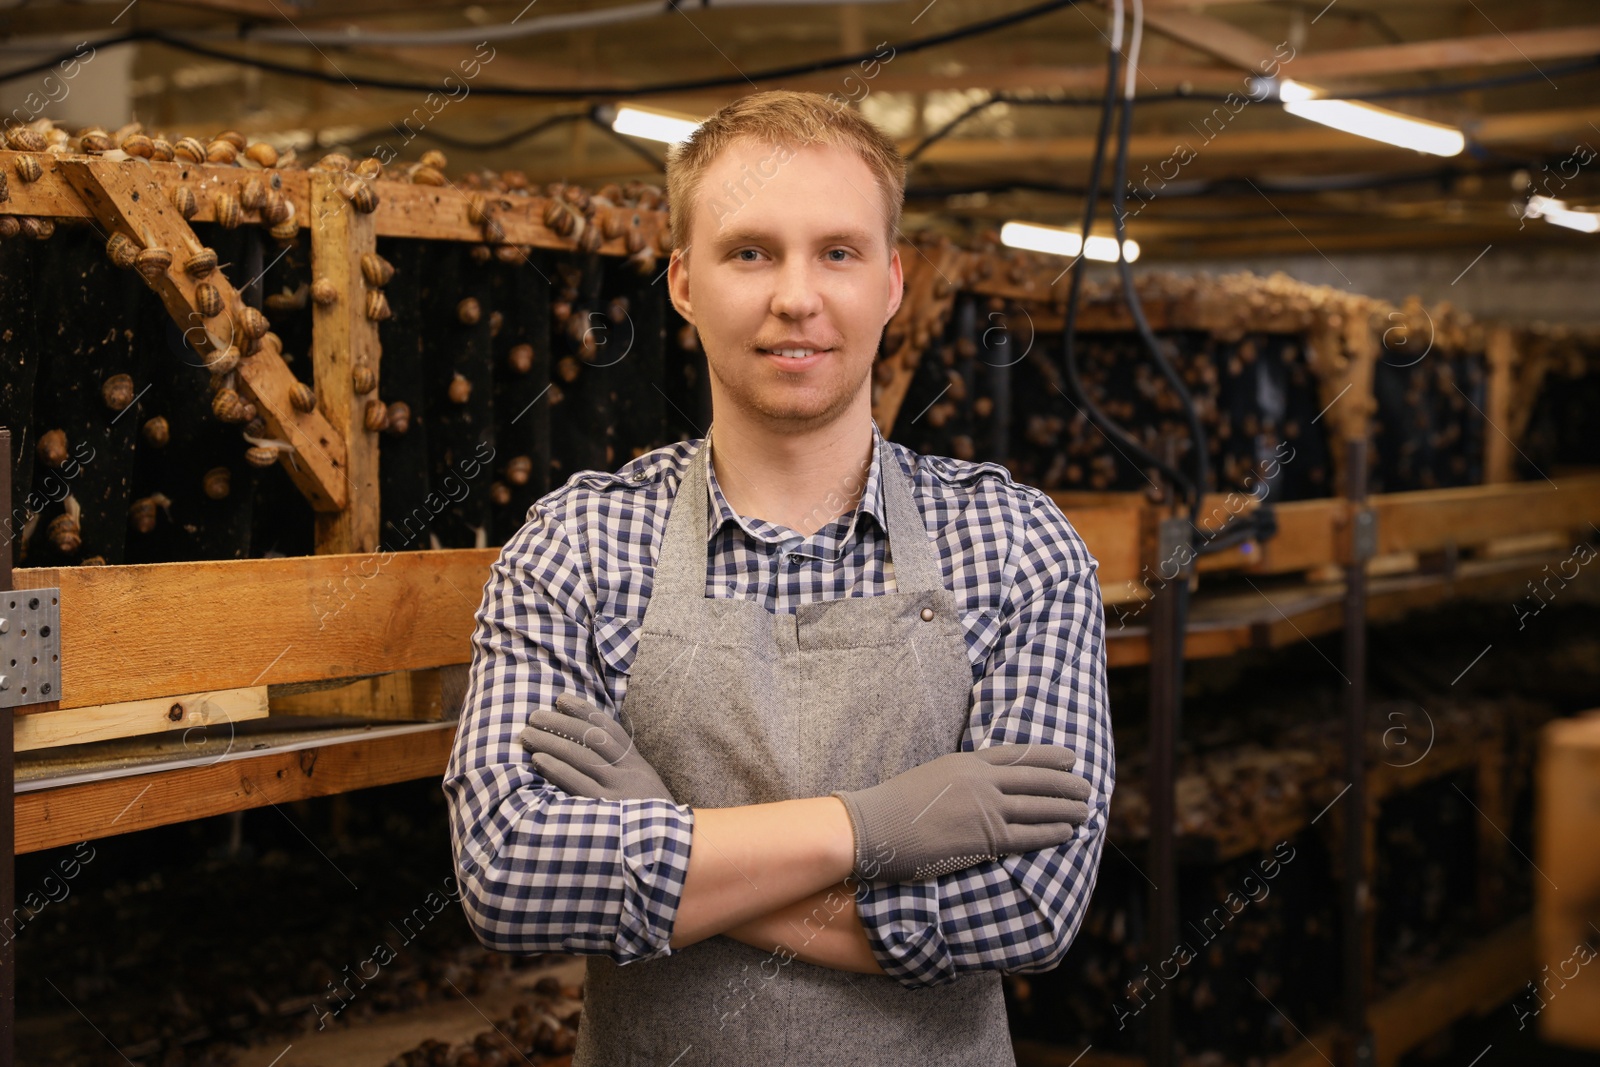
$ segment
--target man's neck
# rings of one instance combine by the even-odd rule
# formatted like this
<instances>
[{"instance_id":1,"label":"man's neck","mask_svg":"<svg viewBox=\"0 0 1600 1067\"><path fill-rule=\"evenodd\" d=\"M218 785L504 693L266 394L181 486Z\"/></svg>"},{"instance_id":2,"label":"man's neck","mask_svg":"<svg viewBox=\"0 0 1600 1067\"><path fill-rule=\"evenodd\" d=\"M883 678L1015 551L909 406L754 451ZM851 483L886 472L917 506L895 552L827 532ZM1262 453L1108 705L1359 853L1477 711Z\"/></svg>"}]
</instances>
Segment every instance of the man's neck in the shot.
<instances>
[{"instance_id":1,"label":"man's neck","mask_svg":"<svg viewBox=\"0 0 1600 1067\"><path fill-rule=\"evenodd\" d=\"M711 458L719 488L736 514L784 525L807 537L841 515L849 513L861 499L872 460L873 436L870 409L862 417L849 414L818 430L794 433L776 430L735 418L716 418L711 433L713 444Z\"/></svg>"}]
</instances>

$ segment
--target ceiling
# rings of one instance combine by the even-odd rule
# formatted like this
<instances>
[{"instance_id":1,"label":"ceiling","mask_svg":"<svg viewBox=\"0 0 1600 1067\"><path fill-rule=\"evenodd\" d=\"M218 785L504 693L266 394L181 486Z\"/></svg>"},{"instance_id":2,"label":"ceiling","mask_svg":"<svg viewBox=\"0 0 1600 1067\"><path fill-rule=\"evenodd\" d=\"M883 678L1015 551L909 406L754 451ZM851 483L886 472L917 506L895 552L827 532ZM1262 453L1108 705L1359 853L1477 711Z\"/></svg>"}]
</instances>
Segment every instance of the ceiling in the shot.
<instances>
[{"instance_id":1,"label":"ceiling","mask_svg":"<svg viewBox=\"0 0 1600 1067\"><path fill-rule=\"evenodd\" d=\"M471 5L369 0L216 0L53 3L24 1L0 8L0 67L14 71L52 58L82 39L120 57L127 74L100 95L108 128L134 117L152 128L204 136L232 127L255 137L365 153L386 142L406 160L442 147L454 172L483 167L523 169L533 181L661 180L662 144L624 139L585 117L595 105L632 101L697 117L758 88L807 89L855 102L909 151L964 110L1001 92L1013 99L977 112L914 156L906 223L979 233L1013 217L1069 225L1080 215L1099 114L1111 13L1102 3L1000 4L955 0L838 4L750 2L708 6L528 0ZM1580 0L1301 0L1202 3L1147 0L1128 173L1151 197L1129 203L1129 232L1151 256L1171 259L1324 249L1412 249L1482 245L1487 241L1586 249L1599 238L1520 218L1529 194L1543 192L1579 206L1600 201L1600 9ZM1409 89L1382 105L1462 128L1469 148L1456 158L1424 156L1309 123L1248 95L1248 73L1290 56L1281 73L1346 95ZM49 72L34 71L5 83L7 109ZM610 16L612 24L561 28L560 18ZM727 84L645 93L642 88L722 79Z\"/></svg>"}]
</instances>

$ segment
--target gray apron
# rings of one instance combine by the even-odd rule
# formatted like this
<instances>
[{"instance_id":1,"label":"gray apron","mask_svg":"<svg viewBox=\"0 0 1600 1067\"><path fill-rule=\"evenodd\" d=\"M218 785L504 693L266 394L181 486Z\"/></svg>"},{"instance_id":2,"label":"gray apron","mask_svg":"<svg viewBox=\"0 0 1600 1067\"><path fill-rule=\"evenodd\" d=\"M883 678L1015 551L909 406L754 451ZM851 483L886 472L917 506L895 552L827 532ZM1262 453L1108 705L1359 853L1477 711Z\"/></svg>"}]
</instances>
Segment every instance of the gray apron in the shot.
<instances>
[{"instance_id":1,"label":"gray apron","mask_svg":"<svg viewBox=\"0 0 1600 1067\"><path fill-rule=\"evenodd\" d=\"M691 460L671 509L621 711L636 744L678 802L695 807L727 807L815 797L868 787L958 748L967 725L972 676L954 597L945 585L906 477L885 440L880 450L895 593L802 604L795 613L770 613L756 600L706 597L709 436ZM584 1012L573 1067L749 1067L796 1064L1015 1067L1000 976L992 971L967 974L945 984L909 990L892 978L813 965L717 935L660 958L619 966L604 956L587 957ZM822 908L815 926L832 917Z\"/></svg>"}]
</instances>

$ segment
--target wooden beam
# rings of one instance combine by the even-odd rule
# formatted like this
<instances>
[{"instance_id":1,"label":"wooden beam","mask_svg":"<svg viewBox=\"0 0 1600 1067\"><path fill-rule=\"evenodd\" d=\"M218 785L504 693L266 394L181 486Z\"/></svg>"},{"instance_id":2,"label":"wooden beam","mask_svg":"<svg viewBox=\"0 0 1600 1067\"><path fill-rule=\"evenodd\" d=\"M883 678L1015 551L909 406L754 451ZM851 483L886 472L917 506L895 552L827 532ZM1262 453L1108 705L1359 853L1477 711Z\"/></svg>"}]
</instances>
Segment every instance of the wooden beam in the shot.
<instances>
[{"instance_id":1,"label":"wooden beam","mask_svg":"<svg viewBox=\"0 0 1600 1067\"><path fill-rule=\"evenodd\" d=\"M188 276L184 262L204 246L171 202L167 189L154 174L137 165L87 158L62 158L56 166L108 234L123 233L144 249L159 248L171 252L171 264L147 281L162 300L173 319L202 356L216 350L218 332L224 345L231 340L243 349L247 339L239 337L237 326L246 307L241 296L219 269L202 280ZM286 440L296 451L282 453L280 462L316 511L337 511L347 504L345 441L318 411L297 411L290 399L296 380L278 353L264 345L259 352L241 357L236 371L241 395L255 404L271 438ZM197 309L196 290L201 284L211 284L222 294L223 314L212 319Z\"/></svg>"},{"instance_id":2,"label":"wooden beam","mask_svg":"<svg viewBox=\"0 0 1600 1067\"><path fill-rule=\"evenodd\" d=\"M1526 482L1383 494L1371 497L1370 504L1377 516L1377 551L1380 555L1401 552L1430 552L1549 530L1568 531L1583 529L1588 522L1600 522L1600 474L1562 476L1560 488L1546 481Z\"/></svg>"},{"instance_id":3,"label":"wooden beam","mask_svg":"<svg viewBox=\"0 0 1600 1067\"><path fill-rule=\"evenodd\" d=\"M186 730L266 717L269 711L266 686L185 694L17 716L14 726L14 750L23 751L147 734Z\"/></svg>"},{"instance_id":4,"label":"wooden beam","mask_svg":"<svg viewBox=\"0 0 1600 1067\"><path fill-rule=\"evenodd\" d=\"M367 290L361 264L363 256L376 256L375 229L371 213L356 212L338 189L338 177L317 171L309 177L309 222L314 280L331 284L339 298L327 307L313 301L312 359L318 409L346 446L347 506L338 512L319 512L316 517L315 542L317 553L363 553L377 549L380 531L379 450L378 432L367 429L364 416L366 404L380 396L376 388L366 395L355 392L352 374L357 367L369 369L377 380L380 362L378 322L368 317L366 308Z\"/></svg>"},{"instance_id":5,"label":"wooden beam","mask_svg":"<svg viewBox=\"0 0 1600 1067\"><path fill-rule=\"evenodd\" d=\"M1600 26L1581 25L1560 28L1404 43L1297 55L1285 68L1295 78L1308 80L1359 77L1384 77L1396 74L1458 68L1533 63L1539 60L1587 57L1600 53Z\"/></svg>"},{"instance_id":6,"label":"wooden beam","mask_svg":"<svg viewBox=\"0 0 1600 1067\"><path fill-rule=\"evenodd\" d=\"M470 662L470 639L480 595L499 550L491 548L90 567L21 569L15 573L18 588L60 587L62 684L60 701L35 706L38 711L96 705L170 694L352 677Z\"/></svg>"},{"instance_id":7,"label":"wooden beam","mask_svg":"<svg viewBox=\"0 0 1600 1067\"><path fill-rule=\"evenodd\" d=\"M464 689L466 665L426 670L395 672L374 678L360 679L341 687L271 695L271 712L275 715L352 717L375 720L400 721L438 721L455 718L459 712Z\"/></svg>"},{"instance_id":8,"label":"wooden beam","mask_svg":"<svg viewBox=\"0 0 1600 1067\"><path fill-rule=\"evenodd\" d=\"M441 776L449 756L454 732L453 725L386 736L380 735L216 763L20 793L15 798L18 854L241 810L421 778Z\"/></svg>"},{"instance_id":9,"label":"wooden beam","mask_svg":"<svg viewBox=\"0 0 1600 1067\"><path fill-rule=\"evenodd\" d=\"M1273 43L1219 19L1180 10L1147 11L1145 15L1146 28L1154 30L1171 39L1256 75L1272 69L1271 65L1277 57Z\"/></svg>"}]
</instances>

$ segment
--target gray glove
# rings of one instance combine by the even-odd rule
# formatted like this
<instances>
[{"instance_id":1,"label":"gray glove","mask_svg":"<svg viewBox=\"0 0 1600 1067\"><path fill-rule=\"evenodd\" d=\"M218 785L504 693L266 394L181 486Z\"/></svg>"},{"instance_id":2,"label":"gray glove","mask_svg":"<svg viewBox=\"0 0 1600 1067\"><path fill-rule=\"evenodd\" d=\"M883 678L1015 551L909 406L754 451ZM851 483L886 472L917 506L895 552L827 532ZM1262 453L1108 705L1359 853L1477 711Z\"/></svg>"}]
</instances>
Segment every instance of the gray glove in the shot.
<instances>
[{"instance_id":1,"label":"gray glove","mask_svg":"<svg viewBox=\"0 0 1600 1067\"><path fill-rule=\"evenodd\" d=\"M1090 786L1085 778L1069 773L1076 755L1064 746L1037 744L1002 744L979 750L946 754L867 789L835 793L849 811L855 838L855 875L877 884L920 880L950 873L1003 856L1051 847L1065 842L1087 817Z\"/></svg>"},{"instance_id":2,"label":"gray glove","mask_svg":"<svg viewBox=\"0 0 1600 1067\"><path fill-rule=\"evenodd\" d=\"M558 696L554 711L535 711L518 737L524 747L532 753L534 766L545 779L572 795L604 800L635 799L663 799L676 802L655 771L633 745L632 739L615 718L572 693Z\"/></svg>"}]
</instances>

